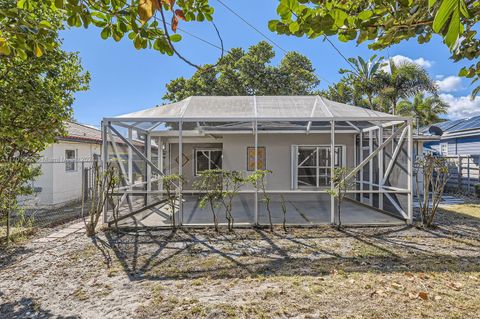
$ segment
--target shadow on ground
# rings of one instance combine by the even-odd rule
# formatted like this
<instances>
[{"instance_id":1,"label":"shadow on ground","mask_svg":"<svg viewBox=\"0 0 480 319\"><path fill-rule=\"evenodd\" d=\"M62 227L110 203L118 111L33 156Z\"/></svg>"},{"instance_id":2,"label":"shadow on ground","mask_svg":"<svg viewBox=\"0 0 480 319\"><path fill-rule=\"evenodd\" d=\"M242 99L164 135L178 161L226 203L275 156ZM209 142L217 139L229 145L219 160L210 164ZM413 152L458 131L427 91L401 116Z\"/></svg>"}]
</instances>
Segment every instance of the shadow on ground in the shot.
<instances>
[{"instance_id":1,"label":"shadow on ground","mask_svg":"<svg viewBox=\"0 0 480 319\"><path fill-rule=\"evenodd\" d=\"M180 229L175 232L140 230L130 233L107 232L107 245L111 247L131 280L154 280L212 278L238 278L264 276L320 276L335 272L465 272L480 271L480 236L479 231L480 219L442 210L439 214L439 220L448 219L448 223L430 230L425 230L408 226L373 228L347 228L339 230L329 227L323 227L304 229L290 229L287 234L279 231L273 233L259 229L239 229L232 233L222 232L218 235L211 230L196 230Z\"/></svg>"},{"instance_id":2,"label":"shadow on ground","mask_svg":"<svg viewBox=\"0 0 480 319\"><path fill-rule=\"evenodd\" d=\"M45 318L68 319L72 319L81 318L78 316L66 316L56 315L49 311L40 307L33 299L25 297L17 302L11 302L0 304L0 317L5 319L9 318L13 318L17 319L22 318ZM0 292L0 299L3 293Z\"/></svg>"}]
</instances>

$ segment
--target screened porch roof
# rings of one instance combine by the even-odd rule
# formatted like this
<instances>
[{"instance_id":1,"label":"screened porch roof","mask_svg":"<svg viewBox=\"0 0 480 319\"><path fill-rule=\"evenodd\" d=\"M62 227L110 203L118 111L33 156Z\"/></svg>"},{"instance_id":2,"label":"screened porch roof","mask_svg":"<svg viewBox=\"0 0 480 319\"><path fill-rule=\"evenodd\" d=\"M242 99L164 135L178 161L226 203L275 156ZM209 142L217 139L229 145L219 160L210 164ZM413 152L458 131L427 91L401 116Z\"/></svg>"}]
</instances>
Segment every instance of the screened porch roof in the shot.
<instances>
[{"instance_id":1,"label":"screened porch roof","mask_svg":"<svg viewBox=\"0 0 480 319\"><path fill-rule=\"evenodd\" d=\"M264 121L328 121L332 120L351 121L383 121L404 120L408 118L393 115L356 106L349 105L332 101L320 96L193 96L181 101L165 105L161 105L151 108L118 116L107 120L126 121L182 121L186 122L209 121L251 121L255 120Z\"/></svg>"}]
</instances>

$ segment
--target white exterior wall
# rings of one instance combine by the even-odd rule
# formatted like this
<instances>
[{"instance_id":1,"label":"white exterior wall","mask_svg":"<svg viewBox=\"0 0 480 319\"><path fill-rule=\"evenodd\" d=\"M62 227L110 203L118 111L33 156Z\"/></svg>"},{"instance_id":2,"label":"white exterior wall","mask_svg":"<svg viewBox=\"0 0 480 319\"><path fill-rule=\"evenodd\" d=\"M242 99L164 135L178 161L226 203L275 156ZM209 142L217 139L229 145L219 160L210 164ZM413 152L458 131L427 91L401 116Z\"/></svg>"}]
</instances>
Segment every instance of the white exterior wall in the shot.
<instances>
[{"instance_id":1,"label":"white exterior wall","mask_svg":"<svg viewBox=\"0 0 480 319\"><path fill-rule=\"evenodd\" d=\"M36 204L43 206L57 205L68 202L80 199L82 192L82 182L81 161L84 161L84 168L91 167L94 154L100 155L101 145L90 143L85 143L61 141L52 145L43 152L42 174L34 183L34 186L43 189L37 195ZM76 150L77 154L77 161L75 171L66 171L65 162L65 150Z\"/></svg>"},{"instance_id":2,"label":"white exterior wall","mask_svg":"<svg viewBox=\"0 0 480 319\"><path fill-rule=\"evenodd\" d=\"M266 147L266 168L274 172L267 177L268 188L274 190L290 190L292 182L292 161L291 159L292 145L321 145L330 146L330 134L293 134L280 133L276 134L258 134L258 147ZM247 171L247 147L254 147L254 134L225 134L222 138L222 143L219 144L189 143L187 138L183 146L183 152L189 159L183 170L183 175L187 182L184 189L191 189L194 178L194 159L193 152L195 148L206 148L210 147L223 149L223 169L233 171L243 171L247 173L252 173ZM353 134L349 133L335 135L335 144L345 146L345 155L347 167L353 167L354 163L354 145ZM170 158L174 168L171 172L178 172L178 167L175 161L178 155L178 144L170 144L171 153Z\"/></svg>"}]
</instances>

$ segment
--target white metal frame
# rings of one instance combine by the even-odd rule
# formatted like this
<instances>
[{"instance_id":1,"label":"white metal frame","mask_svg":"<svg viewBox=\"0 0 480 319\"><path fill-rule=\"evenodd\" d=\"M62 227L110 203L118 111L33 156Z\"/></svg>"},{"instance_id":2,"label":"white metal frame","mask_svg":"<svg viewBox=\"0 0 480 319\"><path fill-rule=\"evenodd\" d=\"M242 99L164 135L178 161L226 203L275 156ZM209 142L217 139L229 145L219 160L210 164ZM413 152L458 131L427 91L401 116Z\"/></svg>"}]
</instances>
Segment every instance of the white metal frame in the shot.
<instances>
[{"instance_id":1,"label":"white metal frame","mask_svg":"<svg viewBox=\"0 0 480 319\"><path fill-rule=\"evenodd\" d=\"M181 117L151 118L131 118L127 117L105 118L102 122L102 167L106 167L109 160L109 146L110 144L116 158L121 159L116 144L120 142L128 146L127 169L123 165L123 161L119 161L124 187L118 189L122 204L125 199L131 204L130 196L139 193L145 194L145 205L149 205L148 196L152 194L163 194L163 189L152 190L153 175L158 176L159 181L164 174L166 167L163 154L163 145L169 145L173 139L178 143L178 156L182 159L184 137L209 138L214 135L235 134L253 134L256 152L255 169L258 169L258 135L290 133L295 134L330 134L330 171L333 172L334 167L335 146L342 146L342 161L346 160L344 145L335 145L335 135L345 133L354 134L355 166L346 178L357 178L358 188L354 190L348 190L348 194L360 194L360 202L363 202L363 194L369 194L369 205L373 207L373 194L379 194L378 209L384 209L384 198L403 216L407 223L411 223L413 214L413 187L412 183L413 165L412 120L408 118L387 116L383 117L334 117L321 97L316 98L310 117L290 119L273 117L265 118L257 118L256 97L252 97L255 111L254 117L234 118L185 118L185 114L188 104L184 106ZM252 130L225 131L183 130L183 123L200 123L202 122L230 122L251 123ZM407 188L394 187L387 185L390 175L407 140ZM258 131L259 122L306 121L307 124L304 131L295 130L273 131ZM132 158L135 153L146 165L145 179L143 183L146 188L142 191L134 190L132 167ZM268 190L271 194L310 193L327 193L328 188L324 189L295 189L278 191ZM183 194L195 194L194 190L185 190L181 184L177 186L179 197L179 225L183 224ZM258 209L259 195L256 190L243 190L239 193L254 193L254 225L259 225ZM145 152L141 152L133 143L133 131L143 134ZM151 161L151 138L156 138L159 154L157 164ZM312 128L313 121L330 123L330 131ZM167 132L161 129L165 122L178 124L178 130ZM331 195L331 223L336 224L335 197ZM394 197L398 195L407 195L407 203L406 212ZM314 108L322 107L328 117L313 117ZM386 163L385 148L388 144L392 146L392 155L389 162ZM373 162L378 163L379 175L378 181L373 180ZM351 129L336 131L338 121L346 122ZM364 157L365 134L368 135L368 156ZM126 128L128 134L126 138L114 126ZM363 171L366 165L369 169L368 181L364 179ZM371 122L371 127L362 128L356 123ZM384 128L395 127L391 134L386 136ZM172 155L169 147L166 147L166 158L169 159ZM139 128L140 124L150 122L148 129ZM180 160L178 174L183 176L183 167ZM374 148L373 144L374 136L378 137L378 147ZM104 214L104 223L108 222L108 213L106 208ZM168 160L168 167L171 171L171 161ZM335 187L331 179L331 190ZM357 145L359 151L357 163ZM292 152L296 149L292 144ZM291 172L292 179L296 175Z\"/></svg>"}]
</instances>

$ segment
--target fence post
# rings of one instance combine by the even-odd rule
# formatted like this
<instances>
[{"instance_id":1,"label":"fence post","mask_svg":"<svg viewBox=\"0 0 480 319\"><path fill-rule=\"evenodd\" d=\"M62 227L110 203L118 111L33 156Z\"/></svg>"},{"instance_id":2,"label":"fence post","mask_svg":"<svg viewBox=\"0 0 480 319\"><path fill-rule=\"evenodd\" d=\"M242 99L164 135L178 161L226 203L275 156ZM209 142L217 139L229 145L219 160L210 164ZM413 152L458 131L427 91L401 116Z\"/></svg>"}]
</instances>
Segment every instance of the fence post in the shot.
<instances>
[{"instance_id":1,"label":"fence post","mask_svg":"<svg viewBox=\"0 0 480 319\"><path fill-rule=\"evenodd\" d=\"M462 159L461 155L456 155L458 156L457 165L457 172L458 170L457 180L460 193L462 190L463 192L462 177L462 162L461 164Z\"/></svg>"},{"instance_id":2,"label":"fence post","mask_svg":"<svg viewBox=\"0 0 480 319\"><path fill-rule=\"evenodd\" d=\"M84 166L84 162L82 160L81 165L81 194L82 198L84 201L88 198L86 196L87 182L86 171Z\"/></svg>"},{"instance_id":3,"label":"fence post","mask_svg":"<svg viewBox=\"0 0 480 319\"><path fill-rule=\"evenodd\" d=\"M471 191L471 187L470 170L470 156L467 156L467 180L468 186L467 190L469 194Z\"/></svg>"}]
</instances>

